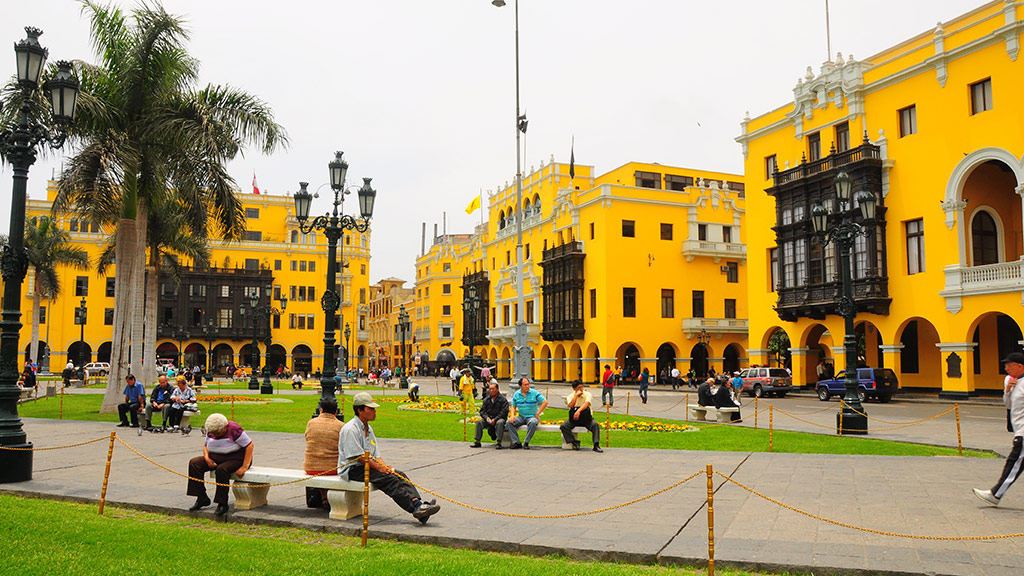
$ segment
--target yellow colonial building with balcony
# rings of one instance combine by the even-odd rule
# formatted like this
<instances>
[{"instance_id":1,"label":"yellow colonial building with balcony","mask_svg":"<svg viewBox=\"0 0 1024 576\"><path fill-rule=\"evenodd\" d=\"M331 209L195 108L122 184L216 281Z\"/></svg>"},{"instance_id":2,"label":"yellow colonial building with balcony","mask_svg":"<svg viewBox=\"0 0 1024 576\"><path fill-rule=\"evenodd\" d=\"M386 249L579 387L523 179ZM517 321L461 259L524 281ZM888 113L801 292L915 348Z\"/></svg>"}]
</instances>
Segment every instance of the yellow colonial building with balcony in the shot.
<instances>
[{"instance_id":1,"label":"yellow colonial building with balcony","mask_svg":"<svg viewBox=\"0 0 1024 576\"><path fill-rule=\"evenodd\" d=\"M162 274L159 286L157 313L157 358L174 360L176 364L210 366L222 374L227 366L250 366L254 327L240 307L252 290L260 294L267 284L272 288L271 303L278 312L271 319L268 367L310 373L323 368L324 314L319 301L326 287L327 241L318 233L303 234L294 215L294 201L290 195L236 193L244 208L247 220L246 240L230 243L210 239L211 256L209 268L193 269L190 262L182 262L180 283ZM53 301L43 300L40 315L40 364L58 373L69 359L74 362L109 361L114 306L114 266L99 277L94 266L112 231L70 215L58 216L60 227L69 232L73 244L89 252L91 270L58 269L63 293ZM339 262L348 265L339 271L338 293L342 296L337 344L351 349L351 365L366 368L369 342L369 295L370 233L347 230L338 245ZM27 354L31 337L34 274L30 268L24 287L21 341ZM28 200L27 217L49 215L58 183L50 181L46 200ZM264 320L256 331L260 344L260 364L265 363L267 328ZM88 314L84 328L74 324L74 312L84 297ZM349 343L345 341L344 326L352 328ZM288 301L282 310L281 299Z\"/></svg>"},{"instance_id":2,"label":"yellow colonial building with balcony","mask_svg":"<svg viewBox=\"0 0 1024 576\"><path fill-rule=\"evenodd\" d=\"M532 376L538 380L598 382L604 365L622 366L627 376L647 369L653 374L693 368L697 373L738 369L747 362L746 249L744 245L745 194L741 176L633 161L597 177L590 166L559 164L553 160L523 176L522 204L517 206L515 185L507 185L485 198L486 221L468 235L435 234L432 246L417 261L417 310L422 312L417 341L441 369L468 355L469 334L474 334L474 352L496 366L498 378L510 378L517 313L516 274L517 218L522 218L524 266L524 319L532 355ZM470 329L462 302L471 286L482 302Z\"/></svg>"},{"instance_id":3,"label":"yellow colonial building with balcony","mask_svg":"<svg viewBox=\"0 0 1024 576\"><path fill-rule=\"evenodd\" d=\"M857 308L856 333L864 364L894 369L904 389L936 390L943 397L961 398L1002 387L1000 358L1021 347L1022 296L1024 292L1024 229L1022 225L1024 174L1024 109L1017 102L1024 87L1024 58L1019 57L1024 10L1020 1L994 1L862 61L841 53L815 71L808 67L794 87L794 100L774 110L743 121L739 138L745 159L748 211L759 216L748 227L751 363L791 362L795 385L812 385L817 379L815 366L822 357L842 370L843 319L837 314L839 287L837 258L832 246L823 248L812 232L810 208L818 202L835 211L833 178L844 170L854 179L853 191L867 190L878 199L874 222L855 217L870 232L857 240L852 255L853 283Z\"/></svg>"}]
</instances>

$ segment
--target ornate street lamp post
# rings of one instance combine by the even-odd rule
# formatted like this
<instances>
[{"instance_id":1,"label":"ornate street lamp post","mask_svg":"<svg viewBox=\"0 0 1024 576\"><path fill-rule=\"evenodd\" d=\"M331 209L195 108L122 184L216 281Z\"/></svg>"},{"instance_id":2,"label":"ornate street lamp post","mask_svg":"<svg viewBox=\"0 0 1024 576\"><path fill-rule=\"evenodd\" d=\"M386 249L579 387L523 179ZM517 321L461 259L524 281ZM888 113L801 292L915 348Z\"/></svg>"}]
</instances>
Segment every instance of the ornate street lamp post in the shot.
<instances>
[{"instance_id":1,"label":"ornate street lamp post","mask_svg":"<svg viewBox=\"0 0 1024 576\"><path fill-rule=\"evenodd\" d=\"M349 323L346 322L344 331L345 341L346 342L345 349L344 365L346 376L350 369L349 363L350 351L350 345L351 329Z\"/></svg>"},{"instance_id":2,"label":"ornate street lamp post","mask_svg":"<svg viewBox=\"0 0 1024 576\"><path fill-rule=\"evenodd\" d=\"M87 362L85 355L84 329L87 319L87 314L86 297L81 298L80 306L75 309L75 323L80 326L80 333L78 367L77 376L82 382L83 386L87 384L84 380L84 369Z\"/></svg>"},{"instance_id":3,"label":"ornate street lamp post","mask_svg":"<svg viewBox=\"0 0 1024 576\"><path fill-rule=\"evenodd\" d=\"M400 389L409 389L409 383L407 373L407 359L406 336L410 326L409 313L402 304L398 316L399 328L401 333L402 353L402 372L400 380Z\"/></svg>"},{"instance_id":4,"label":"ornate street lamp post","mask_svg":"<svg viewBox=\"0 0 1024 576\"><path fill-rule=\"evenodd\" d=\"M178 344L177 365L180 370L184 370L184 357L183 344L190 336L189 332L182 326L178 325L174 333L174 338L177 340Z\"/></svg>"},{"instance_id":5,"label":"ornate street lamp post","mask_svg":"<svg viewBox=\"0 0 1024 576\"><path fill-rule=\"evenodd\" d=\"M852 181L846 172L840 172L835 178L836 196L839 208L838 213L833 213L819 203L814 204L811 211L814 230L824 248L832 241L838 247L841 273L842 295L838 307L839 314L844 317L845 381L846 392L841 410L837 415L837 434L868 434L867 416L860 402L856 360L857 356L854 323L857 310L853 295L851 267L851 249L856 238L861 235L868 236L871 232L875 216L876 198L871 192L864 190L857 193L856 198L865 226L855 222L851 202Z\"/></svg>"},{"instance_id":6,"label":"ornate street lamp post","mask_svg":"<svg viewBox=\"0 0 1024 576\"><path fill-rule=\"evenodd\" d=\"M213 319L210 319L203 328L203 334L208 344L206 358L206 372L205 381L212 382L214 369L213 344L218 334L218 329Z\"/></svg>"},{"instance_id":7,"label":"ornate street lamp post","mask_svg":"<svg viewBox=\"0 0 1024 576\"><path fill-rule=\"evenodd\" d=\"M287 299L282 297L280 310L273 307L271 302L272 286L268 284L262 288L262 295L259 289L254 288L250 294L248 311L251 316L253 327L252 358L252 371L249 383L249 390L259 389L261 394L273 394L273 387L270 380L269 358L271 341L271 318L276 315L280 315L282 310L286 309ZM266 335L264 339L266 348L265 361L263 368L263 382L260 386L256 368L259 364L259 345L261 322L266 324ZM246 309L244 305L239 309L242 315L246 315ZM260 305L261 296L265 296L267 303Z\"/></svg>"},{"instance_id":8,"label":"ornate street lamp post","mask_svg":"<svg viewBox=\"0 0 1024 576\"><path fill-rule=\"evenodd\" d=\"M523 377L531 377L532 352L527 343L527 327L524 321L525 307L524 282L524 265L522 197L521 146L521 134L526 132L528 122L525 115L520 112L518 0L514 4L515 36L515 70L516 92L515 127L516 135L516 201L515 216L517 243L516 248L516 297L515 330L513 356L513 382L518 382ZM492 0L493 5L500 8L506 5L505 0Z\"/></svg>"},{"instance_id":9,"label":"ornate street lamp post","mask_svg":"<svg viewBox=\"0 0 1024 576\"><path fill-rule=\"evenodd\" d=\"M322 230L328 241L327 279L321 302L325 315L324 350L323 370L321 378L321 399L335 396L335 337L336 323L335 314L341 302L340 296L336 291L337 243L345 229L363 232L368 230L373 211L376 193L370 185L371 178L363 178L364 184L358 191L361 220L339 212L344 196L343 192L348 166L340 150L329 164L330 182L334 194L333 213L316 217L312 221L308 221L313 196L307 190L308 182L299 182L300 189L294 196L296 215L301 231L305 234L317 229Z\"/></svg>"},{"instance_id":10,"label":"ornate street lamp post","mask_svg":"<svg viewBox=\"0 0 1024 576\"><path fill-rule=\"evenodd\" d=\"M468 287L466 296L463 303L464 313L467 319L464 329L464 337L467 341L469 348L469 367L472 374L473 368L472 364L474 357L474 341L476 334L476 330L477 316L479 312L480 302L480 298L477 294L477 289L474 284Z\"/></svg>"},{"instance_id":11,"label":"ornate street lamp post","mask_svg":"<svg viewBox=\"0 0 1024 576\"><path fill-rule=\"evenodd\" d=\"M708 345L711 337L706 330L702 328L700 333L698 335L698 342L701 346L704 353L703 372L702 377L706 378L709 370L709 352Z\"/></svg>"},{"instance_id":12,"label":"ornate street lamp post","mask_svg":"<svg viewBox=\"0 0 1024 576\"><path fill-rule=\"evenodd\" d=\"M23 430L17 407L20 392L17 386L22 283L27 270L27 259L24 248L24 235L28 172L36 157L36 147L44 141L54 148L61 148L66 137L64 130L73 121L79 89L79 82L69 62L59 61L55 72L43 88L50 92L51 111L56 130L52 133L35 118L31 118L33 97L49 52L37 42L42 30L26 27L27 38L16 44L17 79L22 99L18 124L0 133L0 156L12 165L13 179L10 226L7 243L0 258L0 269L4 282L2 319L0 323L0 446L7 449L0 450L0 482L17 482L30 480L32 476L32 446Z\"/></svg>"},{"instance_id":13,"label":"ornate street lamp post","mask_svg":"<svg viewBox=\"0 0 1024 576\"><path fill-rule=\"evenodd\" d=\"M249 313L250 318L253 330L253 339L251 345L250 356L250 377L248 385L248 390L259 390L260 386L257 374L257 367L259 363L258 319L257 308L259 300L259 295L256 289L252 289L249 296L248 307L243 303L239 309L240 314L243 318Z\"/></svg>"}]
</instances>

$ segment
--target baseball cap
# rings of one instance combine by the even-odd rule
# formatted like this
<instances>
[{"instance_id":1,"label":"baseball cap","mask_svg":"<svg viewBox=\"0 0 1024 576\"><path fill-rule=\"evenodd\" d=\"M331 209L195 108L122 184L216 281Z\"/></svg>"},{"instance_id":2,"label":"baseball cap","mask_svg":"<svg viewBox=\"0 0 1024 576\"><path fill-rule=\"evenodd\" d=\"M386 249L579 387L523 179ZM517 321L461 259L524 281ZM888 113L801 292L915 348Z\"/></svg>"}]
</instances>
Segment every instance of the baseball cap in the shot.
<instances>
[{"instance_id":1,"label":"baseball cap","mask_svg":"<svg viewBox=\"0 0 1024 576\"><path fill-rule=\"evenodd\" d=\"M1003 364L1009 363L1013 363L1024 364L1024 353L1014 352L1007 355L1002 361Z\"/></svg>"},{"instance_id":2,"label":"baseball cap","mask_svg":"<svg viewBox=\"0 0 1024 576\"><path fill-rule=\"evenodd\" d=\"M370 393L366 392L358 392L353 398L353 406L364 406L368 407L375 408L379 407L379 404L375 403Z\"/></svg>"}]
</instances>

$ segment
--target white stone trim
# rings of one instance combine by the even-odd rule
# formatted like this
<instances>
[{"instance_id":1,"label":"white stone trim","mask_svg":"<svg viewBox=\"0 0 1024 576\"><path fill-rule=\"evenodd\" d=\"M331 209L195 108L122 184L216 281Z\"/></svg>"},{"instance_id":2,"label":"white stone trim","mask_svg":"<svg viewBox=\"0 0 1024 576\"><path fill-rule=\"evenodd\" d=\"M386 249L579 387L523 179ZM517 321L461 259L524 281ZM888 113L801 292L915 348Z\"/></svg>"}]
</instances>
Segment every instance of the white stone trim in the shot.
<instances>
[{"instance_id":1,"label":"white stone trim","mask_svg":"<svg viewBox=\"0 0 1024 576\"><path fill-rule=\"evenodd\" d=\"M957 342L941 343L941 342L934 345L943 353L954 352L972 352L977 345L975 342Z\"/></svg>"}]
</instances>

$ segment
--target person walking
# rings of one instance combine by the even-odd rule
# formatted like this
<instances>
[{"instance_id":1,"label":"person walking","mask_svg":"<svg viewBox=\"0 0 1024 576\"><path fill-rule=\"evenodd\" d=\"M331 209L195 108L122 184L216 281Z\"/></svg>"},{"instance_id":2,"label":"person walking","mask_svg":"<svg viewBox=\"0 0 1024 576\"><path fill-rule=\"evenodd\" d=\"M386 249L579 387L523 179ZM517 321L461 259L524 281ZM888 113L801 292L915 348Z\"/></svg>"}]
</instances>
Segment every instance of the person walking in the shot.
<instances>
[{"instance_id":1,"label":"person walking","mask_svg":"<svg viewBox=\"0 0 1024 576\"><path fill-rule=\"evenodd\" d=\"M605 370L602 377L602 405L613 405L613 388L615 384L616 376L612 371L609 365L605 364Z\"/></svg>"},{"instance_id":2,"label":"person walking","mask_svg":"<svg viewBox=\"0 0 1024 576\"><path fill-rule=\"evenodd\" d=\"M1012 352L1003 361L1006 376L1004 380L1004 393L1003 397L1007 410L1007 429L1014 434L1011 451L1006 461L1002 474L994 486L988 490L973 489L974 494L983 501L992 506L998 506L1009 487L1017 480L1024 468L1024 451L1021 446L1024 441L1024 386L1018 385L1024 374L1024 354L1017 352Z\"/></svg>"},{"instance_id":3,"label":"person walking","mask_svg":"<svg viewBox=\"0 0 1024 576\"><path fill-rule=\"evenodd\" d=\"M639 384L639 395L643 404L647 404L648 394L648 387L650 383L651 376L646 366L642 371Z\"/></svg>"}]
</instances>

